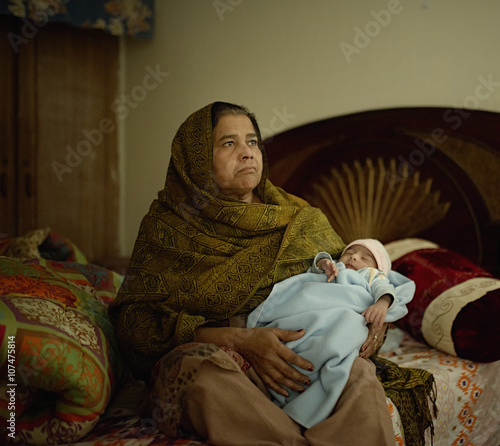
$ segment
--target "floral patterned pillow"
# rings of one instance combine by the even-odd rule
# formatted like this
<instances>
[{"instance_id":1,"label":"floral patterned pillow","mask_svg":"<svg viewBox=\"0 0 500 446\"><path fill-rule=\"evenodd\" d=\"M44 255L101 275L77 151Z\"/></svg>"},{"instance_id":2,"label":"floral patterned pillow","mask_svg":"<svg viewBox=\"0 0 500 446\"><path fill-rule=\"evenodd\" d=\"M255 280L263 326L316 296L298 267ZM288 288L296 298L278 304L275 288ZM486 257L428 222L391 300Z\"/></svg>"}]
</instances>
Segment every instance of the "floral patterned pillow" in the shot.
<instances>
[{"instance_id":1,"label":"floral patterned pillow","mask_svg":"<svg viewBox=\"0 0 500 446\"><path fill-rule=\"evenodd\" d=\"M5 371L0 377L0 417L14 417L16 441L24 444L33 443L42 444L73 443L87 434L105 411L123 371L123 366L107 311L107 305L115 297L122 280L120 275L104 268L90 264L48 260L42 257L17 258L0 255L0 368ZM15 412L12 416L10 399L15 400Z\"/></svg>"}]
</instances>

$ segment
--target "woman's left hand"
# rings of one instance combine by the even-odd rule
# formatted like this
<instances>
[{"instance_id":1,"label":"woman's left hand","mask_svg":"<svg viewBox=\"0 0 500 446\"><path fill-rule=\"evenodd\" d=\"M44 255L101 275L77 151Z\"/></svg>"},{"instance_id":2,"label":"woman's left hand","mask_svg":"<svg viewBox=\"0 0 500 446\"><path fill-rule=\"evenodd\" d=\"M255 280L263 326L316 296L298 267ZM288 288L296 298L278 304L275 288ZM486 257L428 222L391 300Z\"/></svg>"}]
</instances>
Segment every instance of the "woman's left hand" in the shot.
<instances>
[{"instance_id":1,"label":"woman's left hand","mask_svg":"<svg viewBox=\"0 0 500 446\"><path fill-rule=\"evenodd\" d=\"M377 349L381 346L384 340L385 332L387 328L387 322L380 327L377 328L374 324L368 324L367 326L369 330L367 339L366 340L361 347L359 357L367 359L374 354Z\"/></svg>"}]
</instances>

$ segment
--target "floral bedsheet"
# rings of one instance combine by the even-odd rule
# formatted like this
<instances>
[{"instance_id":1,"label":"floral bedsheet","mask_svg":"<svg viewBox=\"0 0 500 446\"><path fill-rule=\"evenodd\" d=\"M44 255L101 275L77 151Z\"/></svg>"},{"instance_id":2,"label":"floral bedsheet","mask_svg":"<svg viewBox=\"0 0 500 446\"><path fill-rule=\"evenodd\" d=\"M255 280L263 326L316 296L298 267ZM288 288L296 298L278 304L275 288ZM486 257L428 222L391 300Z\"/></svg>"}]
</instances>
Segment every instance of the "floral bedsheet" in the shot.
<instances>
[{"instance_id":1,"label":"floral bedsheet","mask_svg":"<svg viewBox=\"0 0 500 446\"><path fill-rule=\"evenodd\" d=\"M406 334L398 348L380 355L404 367L419 368L427 370L434 375L436 386L438 415L434 422L434 446L500 446L500 361L489 363L479 363L449 355L417 341ZM397 410L391 409L398 446L404 446L402 430L397 415ZM426 436L426 444L431 444L428 430Z\"/></svg>"}]
</instances>

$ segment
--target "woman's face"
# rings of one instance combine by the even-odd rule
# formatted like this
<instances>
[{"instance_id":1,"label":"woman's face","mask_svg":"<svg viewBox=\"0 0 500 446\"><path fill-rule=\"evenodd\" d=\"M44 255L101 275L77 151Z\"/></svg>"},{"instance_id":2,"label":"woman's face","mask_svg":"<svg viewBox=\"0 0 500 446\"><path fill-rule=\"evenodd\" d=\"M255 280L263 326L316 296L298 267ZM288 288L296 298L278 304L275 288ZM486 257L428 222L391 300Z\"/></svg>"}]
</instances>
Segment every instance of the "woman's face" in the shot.
<instances>
[{"instance_id":1,"label":"woman's face","mask_svg":"<svg viewBox=\"0 0 500 446\"><path fill-rule=\"evenodd\" d=\"M254 195L253 191L260 181L262 173L262 154L258 146L258 139L251 121L247 116L230 114L221 116L214 130L213 141L213 173L214 179L222 194L227 197L250 203L254 201Z\"/></svg>"}]
</instances>

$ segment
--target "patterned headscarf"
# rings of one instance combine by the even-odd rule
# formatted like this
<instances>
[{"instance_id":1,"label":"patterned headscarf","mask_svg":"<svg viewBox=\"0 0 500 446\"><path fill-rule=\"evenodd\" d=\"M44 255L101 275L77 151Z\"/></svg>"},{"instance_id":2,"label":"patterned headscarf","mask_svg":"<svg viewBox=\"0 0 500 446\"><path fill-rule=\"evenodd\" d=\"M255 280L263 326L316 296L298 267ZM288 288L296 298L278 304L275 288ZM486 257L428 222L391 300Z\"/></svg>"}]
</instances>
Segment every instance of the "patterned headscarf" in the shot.
<instances>
[{"instance_id":1,"label":"patterned headscarf","mask_svg":"<svg viewBox=\"0 0 500 446\"><path fill-rule=\"evenodd\" d=\"M212 175L212 132L211 115L212 105L208 105L190 116L181 126L174 139L165 185L143 219L123 285L109 311L118 339L136 374L145 373L156 360L177 345L193 341L195 328L204 323L220 324L233 316L248 313L267 297L275 283L307 270L316 252L323 250L337 256L345 245L320 210L272 185L267 178L267 161L263 152L264 168L262 178L256 190L262 202L250 204L226 198L220 194Z\"/></svg>"}]
</instances>

